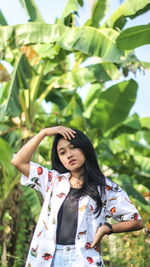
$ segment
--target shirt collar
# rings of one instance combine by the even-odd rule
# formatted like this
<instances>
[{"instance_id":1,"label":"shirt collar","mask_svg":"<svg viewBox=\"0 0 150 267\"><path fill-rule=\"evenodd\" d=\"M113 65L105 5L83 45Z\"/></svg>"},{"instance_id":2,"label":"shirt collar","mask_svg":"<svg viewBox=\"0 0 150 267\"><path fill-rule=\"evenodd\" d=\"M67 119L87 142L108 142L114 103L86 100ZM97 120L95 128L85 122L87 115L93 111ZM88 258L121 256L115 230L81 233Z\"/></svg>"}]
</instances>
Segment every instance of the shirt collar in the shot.
<instances>
[{"instance_id":1,"label":"shirt collar","mask_svg":"<svg viewBox=\"0 0 150 267\"><path fill-rule=\"evenodd\" d=\"M71 177L71 173L70 172L66 172L68 173L59 174L60 177L66 177L64 178L69 179Z\"/></svg>"}]
</instances>

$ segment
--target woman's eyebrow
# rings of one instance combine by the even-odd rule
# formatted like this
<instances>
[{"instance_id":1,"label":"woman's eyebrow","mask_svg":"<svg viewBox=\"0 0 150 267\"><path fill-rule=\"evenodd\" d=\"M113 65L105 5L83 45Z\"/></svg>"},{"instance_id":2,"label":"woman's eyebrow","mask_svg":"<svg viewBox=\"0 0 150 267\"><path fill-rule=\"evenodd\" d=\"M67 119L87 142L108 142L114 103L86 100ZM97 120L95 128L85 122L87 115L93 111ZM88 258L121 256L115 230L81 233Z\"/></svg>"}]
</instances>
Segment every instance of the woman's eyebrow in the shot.
<instances>
[{"instance_id":1,"label":"woman's eyebrow","mask_svg":"<svg viewBox=\"0 0 150 267\"><path fill-rule=\"evenodd\" d=\"M57 150L59 151L64 150L64 149L65 148L61 147Z\"/></svg>"},{"instance_id":2,"label":"woman's eyebrow","mask_svg":"<svg viewBox=\"0 0 150 267\"><path fill-rule=\"evenodd\" d=\"M65 150L66 147L69 147L74 145L70 143L68 144L64 147L60 147L58 148L58 152L62 150Z\"/></svg>"}]
</instances>

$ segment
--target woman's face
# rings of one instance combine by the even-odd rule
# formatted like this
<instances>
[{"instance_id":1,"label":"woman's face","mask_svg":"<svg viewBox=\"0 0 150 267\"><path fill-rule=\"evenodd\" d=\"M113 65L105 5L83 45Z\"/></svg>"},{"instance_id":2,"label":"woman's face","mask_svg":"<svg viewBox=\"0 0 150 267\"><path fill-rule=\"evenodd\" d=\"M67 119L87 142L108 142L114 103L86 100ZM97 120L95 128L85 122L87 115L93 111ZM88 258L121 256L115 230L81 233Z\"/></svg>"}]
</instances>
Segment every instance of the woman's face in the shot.
<instances>
[{"instance_id":1,"label":"woman's face","mask_svg":"<svg viewBox=\"0 0 150 267\"><path fill-rule=\"evenodd\" d=\"M61 138L58 143L57 148L57 152L60 160L64 167L67 169L71 172L79 172L83 171L83 166L85 162L85 157L81 149L74 147L74 145L69 142L70 141L63 139L65 138Z\"/></svg>"}]
</instances>

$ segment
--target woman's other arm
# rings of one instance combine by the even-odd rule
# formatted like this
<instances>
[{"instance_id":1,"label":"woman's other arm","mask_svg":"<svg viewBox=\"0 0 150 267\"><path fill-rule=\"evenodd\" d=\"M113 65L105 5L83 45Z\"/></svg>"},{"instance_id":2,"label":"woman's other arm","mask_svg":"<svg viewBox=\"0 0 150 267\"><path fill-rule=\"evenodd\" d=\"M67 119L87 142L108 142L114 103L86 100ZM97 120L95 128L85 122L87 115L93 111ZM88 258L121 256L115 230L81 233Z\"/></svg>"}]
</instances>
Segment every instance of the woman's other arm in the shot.
<instances>
[{"instance_id":1,"label":"woman's other arm","mask_svg":"<svg viewBox=\"0 0 150 267\"><path fill-rule=\"evenodd\" d=\"M133 231L140 230L143 228L143 224L142 220L131 220L127 221L124 221L116 223L112 225L112 232L115 233L120 233ZM92 245L91 243L91 248L95 246L97 243L101 241L104 236L104 235L108 235L110 231L110 228L106 225L102 225L104 226L99 227L96 233Z\"/></svg>"},{"instance_id":2,"label":"woman's other arm","mask_svg":"<svg viewBox=\"0 0 150 267\"><path fill-rule=\"evenodd\" d=\"M61 126L57 126L55 127L47 128L43 129L34 137L27 143L22 147L14 157L11 162L17 169L27 177L29 176L30 169L30 165L29 163L34 152L37 148L38 146L44 138L44 137L48 136L52 136L57 134L61 134L65 139L69 139L70 140L73 136L74 138L75 131L69 128Z\"/></svg>"}]
</instances>

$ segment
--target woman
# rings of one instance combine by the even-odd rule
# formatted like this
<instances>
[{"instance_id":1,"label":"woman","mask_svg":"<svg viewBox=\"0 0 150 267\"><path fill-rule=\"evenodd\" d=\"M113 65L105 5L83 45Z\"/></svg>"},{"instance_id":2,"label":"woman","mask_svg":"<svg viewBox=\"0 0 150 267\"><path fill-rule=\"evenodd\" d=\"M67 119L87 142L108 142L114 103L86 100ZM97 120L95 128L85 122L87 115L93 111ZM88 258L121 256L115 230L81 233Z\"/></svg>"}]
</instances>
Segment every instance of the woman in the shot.
<instances>
[{"instance_id":1,"label":"woman","mask_svg":"<svg viewBox=\"0 0 150 267\"><path fill-rule=\"evenodd\" d=\"M18 152L12 160L12 164L22 173L21 184L34 188L42 193L44 200L43 206L41 212L32 240L26 264L26 267L75 267L104 266L102 259L97 248L97 244L101 241L104 236L113 233L118 233L138 230L142 229L143 225L137 210L130 201L127 194L116 184L110 180L104 177L99 168L93 146L87 137L80 131L61 126L43 129ZM30 162L33 153L45 136L55 136L52 151L52 170L42 167L35 163ZM112 225L106 222L108 217L112 217L119 222Z\"/></svg>"}]
</instances>

